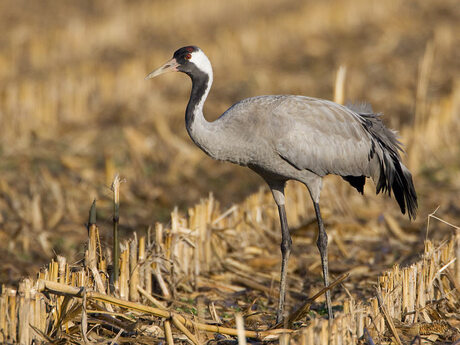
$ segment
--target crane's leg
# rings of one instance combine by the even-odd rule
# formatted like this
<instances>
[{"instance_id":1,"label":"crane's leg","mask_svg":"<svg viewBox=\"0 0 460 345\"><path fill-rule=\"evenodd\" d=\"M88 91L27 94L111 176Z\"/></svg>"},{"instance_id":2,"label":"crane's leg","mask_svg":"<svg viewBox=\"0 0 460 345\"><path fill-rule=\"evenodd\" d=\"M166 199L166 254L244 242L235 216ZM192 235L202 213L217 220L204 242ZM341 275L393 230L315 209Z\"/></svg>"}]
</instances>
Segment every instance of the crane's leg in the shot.
<instances>
[{"instance_id":1,"label":"crane's leg","mask_svg":"<svg viewBox=\"0 0 460 345\"><path fill-rule=\"evenodd\" d=\"M284 305L286 293L286 286L287 266L290 254L291 253L292 241L289 230L287 220L284 204L278 205L279 214L281 225L282 235L281 248L282 258L281 269L280 286L279 301L276 322L277 323L281 322L283 318L284 314Z\"/></svg>"},{"instance_id":2,"label":"crane's leg","mask_svg":"<svg viewBox=\"0 0 460 345\"><path fill-rule=\"evenodd\" d=\"M328 237L326 232L324 226L320 211L319 204L316 202L314 202L314 206L318 224L319 231L318 234L317 245L320 253L323 273L324 283L325 287L329 286L328 267L328 250L327 252ZM328 311L329 320L333 320L333 315L332 311L330 291L328 290L326 293L326 299Z\"/></svg>"}]
</instances>

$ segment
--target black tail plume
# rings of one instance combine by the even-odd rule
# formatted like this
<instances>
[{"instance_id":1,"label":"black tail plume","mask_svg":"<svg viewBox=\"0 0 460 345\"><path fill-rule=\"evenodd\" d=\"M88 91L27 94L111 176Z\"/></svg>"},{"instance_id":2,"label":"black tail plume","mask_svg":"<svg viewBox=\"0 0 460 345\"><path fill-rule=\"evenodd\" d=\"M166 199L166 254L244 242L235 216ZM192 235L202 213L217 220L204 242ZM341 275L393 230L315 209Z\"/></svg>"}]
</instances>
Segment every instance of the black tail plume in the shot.
<instances>
[{"instance_id":1,"label":"black tail plume","mask_svg":"<svg viewBox=\"0 0 460 345\"><path fill-rule=\"evenodd\" d=\"M417 203L417 196L410 171L401 163L401 158L398 151L402 151L401 143L398 140L395 132L386 128L380 119L378 114L374 114L370 108L358 107L349 107L360 115L364 128L368 131L372 138L373 143L370 158L377 154L380 164L380 172L376 190L377 194L382 191L387 193L391 196L392 189L396 200L398 203L403 214L407 212L410 219L416 219ZM380 147L381 151L376 149L376 146Z\"/></svg>"},{"instance_id":2,"label":"black tail plume","mask_svg":"<svg viewBox=\"0 0 460 345\"><path fill-rule=\"evenodd\" d=\"M399 205L402 213L405 214L407 209L408 216L411 220L415 219L418 205L417 201L417 197L411 174L407 168L401 163L397 157L387 157L385 152L384 155L384 162L381 164L380 175L376 190L377 194L381 191L386 191L390 196L392 189L395 198ZM393 161L389 162L388 158L389 158Z\"/></svg>"}]
</instances>

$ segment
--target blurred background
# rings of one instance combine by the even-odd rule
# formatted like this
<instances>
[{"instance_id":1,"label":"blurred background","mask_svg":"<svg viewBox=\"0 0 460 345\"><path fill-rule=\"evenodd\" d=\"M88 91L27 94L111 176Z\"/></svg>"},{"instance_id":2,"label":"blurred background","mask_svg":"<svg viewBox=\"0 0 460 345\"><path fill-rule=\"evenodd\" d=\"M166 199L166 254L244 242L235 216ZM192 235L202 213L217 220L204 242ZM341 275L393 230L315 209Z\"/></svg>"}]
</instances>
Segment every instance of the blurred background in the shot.
<instances>
[{"instance_id":1,"label":"blurred background","mask_svg":"<svg viewBox=\"0 0 460 345\"><path fill-rule=\"evenodd\" d=\"M22 276L34 273L56 253L78 260L83 257L82 244L87 235L85 224L92 199L98 199L98 221L104 241L110 242L112 205L110 186L116 171L127 181L121 187L120 223L125 235L146 229L157 221L167 221L175 205L181 213L212 192L224 208L240 201L263 186L261 179L248 170L226 163L212 161L193 145L185 130L184 115L191 84L186 75L170 74L151 81L144 81L145 75L168 60L177 48L192 44L201 47L213 63L214 85L204 110L209 121L215 119L233 103L247 97L264 94L297 94L332 99L337 72L340 66L346 67L345 100L371 102L375 111L384 113L384 123L399 130L408 153L404 159L414 174L420 202L419 219L413 229L420 233L425 227L427 215L440 206L438 215L458 226L460 218L460 142L459 135L460 7L457 0L389 1L350 0L298 1L235 0L231 1L180 0L44 1L7 0L0 3L0 237L0 283L14 283ZM406 225L394 201L379 198L375 213L392 212ZM330 181L341 186L336 191L345 200L356 192L335 178ZM366 203L360 201L345 211L355 222ZM374 198L373 184L369 183L365 198ZM326 214L332 202L322 198Z\"/></svg>"}]
</instances>

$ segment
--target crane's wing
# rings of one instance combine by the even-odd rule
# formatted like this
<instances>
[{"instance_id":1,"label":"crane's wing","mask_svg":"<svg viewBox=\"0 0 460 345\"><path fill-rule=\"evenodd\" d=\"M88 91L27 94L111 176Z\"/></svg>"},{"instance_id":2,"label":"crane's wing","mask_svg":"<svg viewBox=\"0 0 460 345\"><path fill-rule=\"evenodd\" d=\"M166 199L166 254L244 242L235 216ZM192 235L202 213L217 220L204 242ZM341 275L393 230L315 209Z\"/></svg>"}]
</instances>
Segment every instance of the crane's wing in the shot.
<instances>
[{"instance_id":1,"label":"crane's wing","mask_svg":"<svg viewBox=\"0 0 460 345\"><path fill-rule=\"evenodd\" d=\"M245 163L253 161L267 170L282 175L286 171L276 163L270 164L274 153L297 170L308 170L320 176L331 174L340 175L362 193L366 177L372 177L376 184L376 191L393 192L403 214L408 211L410 218L415 218L417 206L417 197L410 172L402 163L399 154L401 147L394 132L386 128L377 116L366 108L352 109L329 101L301 96L277 95L275 96L261 96L244 100L236 104L220 117L220 127L224 123L234 139L234 143L243 143L243 147L237 147L239 153L246 152ZM226 159L241 164L232 154Z\"/></svg>"},{"instance_id":2,"label":"crane's wing","mask_svg":"<svg viewBox=\"0 0 460 345\"><path fill-rule=\"evenodd\" d=\"M286 98L273 109L272 116L276 118L275 123L283 128L277 132L281 135L274 139L275 151L286 161L300 170L304 169L309 170L321 176L328 174L335 174L343 176L371 176L373 167L369 164L374 149L370 134L363 126L363 120L356 113L345 107L330 101L300 96L291 96Z\"/></svg>"}]
</instances>

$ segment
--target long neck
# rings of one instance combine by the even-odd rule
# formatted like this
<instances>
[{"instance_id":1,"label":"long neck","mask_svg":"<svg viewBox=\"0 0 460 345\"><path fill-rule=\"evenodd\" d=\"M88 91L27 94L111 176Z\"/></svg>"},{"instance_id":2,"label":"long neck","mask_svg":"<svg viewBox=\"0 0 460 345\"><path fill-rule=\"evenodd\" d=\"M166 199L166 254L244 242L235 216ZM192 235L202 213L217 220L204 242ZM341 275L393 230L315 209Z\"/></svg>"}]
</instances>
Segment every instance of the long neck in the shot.
<instances>
[{"instance_id":1,"label":"long neck","mask_svg":"<svg viewBox=\"0 0 460 345\"><path fill-rule=\"evenodd\" d=\"M202 121L207 122L203 115L203 106L212 85L212 75L210 76L202 72L198 73L190 74L189 75L192 80L192 88L190 98L186 110L186 122L187 130L190 132L196 125L201 123Z\"/></svg>"},{"instance_id":2,"label":"long neck","mask_svg":"<svg viewBox=\"0 0 460 345\"><path fill-rule=\"evenodd\" d=\"M213 156L213 149L215 145L214 141L216 138L216 133L211 128L213 124L206 120L203 114L203 106L211 87L213 79L212 78L212 74L207 74L200 71L188 74L192 80L192 88L190 98L186 110L186 127L188 132L194 143L209 155Z\"/></svg>"}]
</instances>

